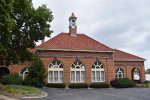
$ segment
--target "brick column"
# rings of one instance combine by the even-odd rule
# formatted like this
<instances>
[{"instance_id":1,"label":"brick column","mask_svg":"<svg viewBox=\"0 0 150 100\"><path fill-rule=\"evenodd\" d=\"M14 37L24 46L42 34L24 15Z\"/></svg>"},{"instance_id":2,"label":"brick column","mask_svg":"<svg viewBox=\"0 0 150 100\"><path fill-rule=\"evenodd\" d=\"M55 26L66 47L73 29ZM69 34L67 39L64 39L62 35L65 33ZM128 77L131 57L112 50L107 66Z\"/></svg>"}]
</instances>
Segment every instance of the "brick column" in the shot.
<instances>
[{"instance_id":1,"label":"brick column","mask_svg":"<svg viewBox=\"0 0 150 100\"><path fill-rule=\"evenodd\" d=\"M107 80L105 81L109 82L113 79L114 79L113 75L114 77L113 73L114 65L113 64L113 60L111 59L106 59L107 61L107 63L105 67L107 67Z\"/></svg>"}]
</instances>

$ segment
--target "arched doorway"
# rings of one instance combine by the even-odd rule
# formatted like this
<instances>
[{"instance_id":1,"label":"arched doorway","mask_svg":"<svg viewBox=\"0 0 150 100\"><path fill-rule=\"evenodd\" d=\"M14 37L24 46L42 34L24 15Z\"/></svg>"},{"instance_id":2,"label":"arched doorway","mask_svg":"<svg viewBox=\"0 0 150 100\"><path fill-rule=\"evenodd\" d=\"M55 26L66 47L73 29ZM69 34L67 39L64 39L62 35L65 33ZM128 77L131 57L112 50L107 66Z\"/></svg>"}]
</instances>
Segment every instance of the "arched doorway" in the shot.
<instances>
[{"instance_id":1,"label":"arched doorway","mask_svg":"<svg viewBox=\"0 0 150 100\"><path fill-rule=\"evenodd\" d=\"M137 68L133 68L132 73L132 80L133 80L138 83L139 83L141 79L140 78L140 70Z\"/></svg>"},{"instance_id":2,"label":"arched doorway","mask_svg":"<svg viewBox=\"0 0 150 100\"><path fill-rule=\"evenodd\" d=\"M0 77L4 75L10 74L10 72L8 68L6 67L0 67Z\"/></svg>"}]
</instances>

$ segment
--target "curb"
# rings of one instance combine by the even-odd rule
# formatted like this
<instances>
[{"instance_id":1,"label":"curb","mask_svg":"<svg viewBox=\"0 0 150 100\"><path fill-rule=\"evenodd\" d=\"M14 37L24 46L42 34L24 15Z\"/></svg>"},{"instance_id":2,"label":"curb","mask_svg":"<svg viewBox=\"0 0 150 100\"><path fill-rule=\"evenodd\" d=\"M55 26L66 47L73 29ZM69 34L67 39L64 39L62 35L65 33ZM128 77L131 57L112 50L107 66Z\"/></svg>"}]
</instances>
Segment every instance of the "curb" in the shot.
<instances>
[{"instance_id":1,"label":"curb","mask_svg":"<svg viewBox=\"0 0 150 100\"><path fill-rule=\"evenodd\" d=\"M32 98L40 98L47 97L48 96L47 92L43 91L42 91L40 95L28 95L20 97L21 98L27 99Z\"/></svg>"}]
</instances>

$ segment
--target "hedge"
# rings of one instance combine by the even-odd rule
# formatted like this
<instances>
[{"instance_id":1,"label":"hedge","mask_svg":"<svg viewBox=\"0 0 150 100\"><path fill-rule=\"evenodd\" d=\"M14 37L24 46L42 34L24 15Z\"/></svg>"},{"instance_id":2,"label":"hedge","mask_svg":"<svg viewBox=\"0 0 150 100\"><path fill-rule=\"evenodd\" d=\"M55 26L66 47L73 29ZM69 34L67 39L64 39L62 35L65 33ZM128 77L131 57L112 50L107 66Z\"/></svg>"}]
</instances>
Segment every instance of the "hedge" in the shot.
<instances>
[{"instance_id":1,"label":"hedge","mask_svg":"<svg viewBox=\"0 0 150 100\"><path fill-rule=\"evenodd\" d=\"M88 88L88 84L84 83L71 83L69 86L69 88Z\"/></svg>"},{"instance_id":2,"label":"hedge","mask_svg":"<svg viewBox=\"0 0 150 100\"><path fill-rule=\"evenodd\" d=\"M110 85L108 83L102 82L94 82L96 83L92 83L90 84L90 88L110 88Z\"/></svg>"},{"instance_id":3,"label":"hedge","mask_svg":"<svg viewBox=\"0 0 150 100\"><path fill-rule=\"evenodd\" d=\"M65 88L65 84L63 83L49 83L45 86L47 87L54 88Z\"/></svg>"},{"instance_id":4,"label":"hedge","mask_svg":"<svg viewBox=\"0 0 150 100\"><path fill-rule=\"evenodd\" d=\"M110 83L112 87L119 88L128 88L133 87L137 84L135 82L127 78L121 78L113 80L110 82Z\"/></svg>"}]
</instances>

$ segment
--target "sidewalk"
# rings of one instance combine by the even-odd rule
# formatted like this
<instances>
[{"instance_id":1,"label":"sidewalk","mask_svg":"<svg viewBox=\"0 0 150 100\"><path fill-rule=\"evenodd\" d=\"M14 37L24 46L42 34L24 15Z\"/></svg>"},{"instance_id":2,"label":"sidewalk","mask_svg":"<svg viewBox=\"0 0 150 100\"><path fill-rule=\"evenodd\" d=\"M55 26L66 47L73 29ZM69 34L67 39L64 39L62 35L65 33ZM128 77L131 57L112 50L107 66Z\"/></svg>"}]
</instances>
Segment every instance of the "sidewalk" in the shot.
<instances>
[{"instance_id":1,"label":"sidewalk","mask_svg":"<svg viewBox=\"0 0 150 100\"><path fill-rule=\"evenodd\" d=\"M12 96L11 94L2 92L1 90L0 93L0 100L20 100L16 98L23 98L27 99L32 98L42 98L47 96L49 94L45 93L47 92L41 91L41 94L31 95L16 95Z\"/></svg>"},{"instance_id":2,"label":"sidewalk","mask_svg":"<svg viewBox=\"0 0 150 100\"><path fill-rule=\"evenodd\" d=\"M0 100L20 100L18 99L13 98L0 94Z\"/></svg>"}]
</instances>

